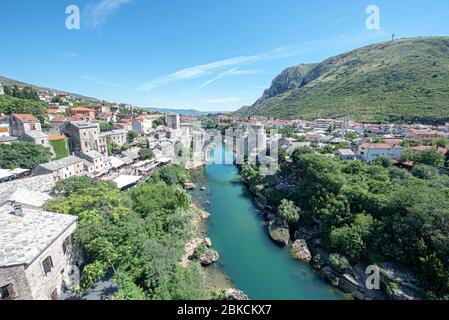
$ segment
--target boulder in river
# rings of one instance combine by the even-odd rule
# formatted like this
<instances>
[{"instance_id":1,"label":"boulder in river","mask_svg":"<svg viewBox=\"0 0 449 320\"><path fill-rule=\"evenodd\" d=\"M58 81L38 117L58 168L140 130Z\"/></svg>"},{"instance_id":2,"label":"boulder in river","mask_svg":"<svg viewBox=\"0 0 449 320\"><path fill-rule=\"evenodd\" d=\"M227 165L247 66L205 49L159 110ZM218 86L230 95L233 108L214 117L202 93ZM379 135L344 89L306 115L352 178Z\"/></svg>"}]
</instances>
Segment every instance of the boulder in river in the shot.
<instances>
[{"instance_id":1,"label":"boulder in river","mask_svg":"<svg viewBox=\"0 0 449 320\"><path fill-rule=\"evenodd\" d=\"M244 301L249 300L248 296L243 292L237 289L233 288L229 289L228 289L225 294L225 300L234 301Z\"/></svg>"},{"instance_id":2,"label":"boulder in river","mask_svg":"<svg viewBox=\"0 0 449 320\"><path fill-rule=\"evenodd\" d=\"M194 183L190 182L185 182L184 185L184 189L187 190L192 190L196 188L194 187L196 187Z\"/></svg>"},{"instance_id":3,"label":"boulder in river","mask_svg":"<svg viewBox=\"0 0 449 320\"><path fill-rule=\"evenodd\" d=\"M219 260L219 255L217 251L213 250L208 248L200 257L199 260L202 266L209 266L213 264Z\"/></svg>"},{"instance_id":4,"label":"boulder in river","mask_svg":"<svg viewBox=\"0 0 449 320\"><path fill-rule=\"evenodd\" d=\"M209 220L211 216L211 214L205 211L201 211L201 218L204 220Z\"/></svg>"},{"instance_id":5,"label":"boulder in river","mask_svg":"<svg viewBox=\"0 0 449 320\"><path fill-rule=\"evenodd\" d=\"M288 223L284 220L280 219L275 219L269 223L268 230L270 238L277 244L284 247L287 246L290 240L290 235Z\"/></svg>"},{"instance_id":6,"label":"boulder in river","mask_svg":"<svg viewBox=\"0 0 449 320\"><path fill-rule=\"evenodd\" d=\"M302 239L299 239L294 242L291 249L291 253L294 258L301 261L310 262L312 258L311 254L307 245L306 241Z\"/></svg>"}]
</instances>

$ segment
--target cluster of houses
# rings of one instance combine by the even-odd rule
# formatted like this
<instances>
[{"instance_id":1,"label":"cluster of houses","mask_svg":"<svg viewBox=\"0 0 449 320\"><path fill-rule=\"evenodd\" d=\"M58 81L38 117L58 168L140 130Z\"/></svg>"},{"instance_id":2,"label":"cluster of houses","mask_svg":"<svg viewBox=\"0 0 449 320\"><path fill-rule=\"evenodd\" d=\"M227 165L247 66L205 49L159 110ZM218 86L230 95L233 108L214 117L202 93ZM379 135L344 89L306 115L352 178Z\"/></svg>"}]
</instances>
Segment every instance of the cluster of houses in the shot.
<instances>
[{"instance_id":1,"label":"cluster of houses","mask_svg":"<svg viewBox=\"0 0 449 320\"><path fill-rule=\"evenodd\" d=\"M52 190L57 182L75 176L88 176L93 178L115 182L118 188L123 190L149 178L155 171L172 162L175 151L175 145L179 143L190 146L192 136L196 134L195 124L183 122L179 114L166 114L166 125L154 126L154 122L163 116L159 114L127 115L120 114L118 110L107 110L101 107L73 107L64 112L60 109L49 109L47 120L52 129L43 129L40 121L31 114L0 115L0 143L10 144L16 141L25 141L42 145L51 149L53 139L65 140L70 155L38 166L32 170L18 169L12 170L0 169L0 242L0 300L17 300L21 299L54 300L63 298L66 291L71 290L76 283L77 270L83 263L82 255L74 243L73 238L77 223L77 217L48 212L42 209L45 203L53 197ZM139 152L142 148L152 149L153 159L142 159ZM131 130L138 134L139 144L128 143L128 134ZM100 127L101 122L113 122L113 129L102 133ZM118 147L118 151L112 155L108 152L108 144L113 144Z\"/></svg>"},{"instance_id":2,"label":"cluster of houses","mask_svg":"<svg viewBox=\"0 0 449 320\"><path fill-rule=\"evenodd\" d=\"M400 163L405 149L404 142L413 142L420 145L408 148L415 152L424 151L435 150L444 156L448 150L445 148L431 146L432 141L439 138L449 138L449 123L437 127L422 125L397 125L393 124L385 125L363 124L352 122L347 120L343 121L321 119L312 122L302 121L294 121L293 127L298 136L303 138L302 140L307 142L300 142L295 139L281 139L281 146L291 155L296 148L314 145L321 149L329 145L333 146L337 149L335 155L346 161L359 160L370 163L380 157L386 157Z\"/></svg>"}]
</instances>

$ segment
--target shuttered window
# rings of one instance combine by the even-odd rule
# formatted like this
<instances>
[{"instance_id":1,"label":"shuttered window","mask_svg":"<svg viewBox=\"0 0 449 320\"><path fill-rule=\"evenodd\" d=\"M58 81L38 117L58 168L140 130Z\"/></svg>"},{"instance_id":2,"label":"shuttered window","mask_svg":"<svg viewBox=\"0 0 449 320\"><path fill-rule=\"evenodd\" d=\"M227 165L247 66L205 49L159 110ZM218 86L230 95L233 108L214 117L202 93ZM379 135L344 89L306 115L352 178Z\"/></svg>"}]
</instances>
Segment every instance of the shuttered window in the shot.
<instances>
[{"instance_id":1,"label":"shuttered window","mask_svg":"<svg viewBox=\"0 0 449 320\"><path fill-rule=\"evenodd\" d=\"M0 288L0 300L11 300L15 298L16 296L13 284L9 284Z\"/></svg>"},{"instance_id":2,"label":"shuttered window","mask_svg":"<svg viewBox=\"0 0 449 320\"><path fill-rule=\"evenodd\" d=\"M53 267L54 267L52 260L53 259L49 256L43 260L42 264L44 271L45 275L46 275L51 272Z\"/></svg>"}]
</instances>

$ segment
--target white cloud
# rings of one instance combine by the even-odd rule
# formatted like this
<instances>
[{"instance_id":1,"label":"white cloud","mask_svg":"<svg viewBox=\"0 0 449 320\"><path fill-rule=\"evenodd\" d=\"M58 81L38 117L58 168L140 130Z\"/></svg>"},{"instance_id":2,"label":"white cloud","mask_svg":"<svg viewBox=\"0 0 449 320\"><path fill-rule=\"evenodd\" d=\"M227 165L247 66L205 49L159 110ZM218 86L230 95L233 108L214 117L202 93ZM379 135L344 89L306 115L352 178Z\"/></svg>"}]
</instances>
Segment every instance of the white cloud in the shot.
<instances>
[{"instance_id":1,"label":"white cloud","mask_svg":"<svg viewBox=\"0 0 449 320\"><path fill-rule=\"evenodd\" d=\"M101 0L103 1L93 3L89 3L86 7L84 11L84 16L86 20L86 25L88 29L92 30L96 30L100 29L103 25L107 23L111 15L123 6L131 2L133 0Z\"/></svg>"},{"instance_id":2,"label":"white cloud","mask_svg":"<svg viewBox=\"0 0 449 320\"><path fill-rule=\"evenodd\" d=\"M319 51L325 48L337 48L342 46L359 44L384 37L387 33L381 30L376 32L349 34L344 34L333 38L293 45L282 46L267 52L253 55L235 57L183 69L170 74L159 77L138 86L136 91L150 91L158 87L182 81L196 79L211 75L216 75L216 77L200 86L187 93L198 91L211 83L227 75L236 75L249 74L250 71L241 69L241 67L253 64L257 62L277 60L286 58L297 57ZM233 67L232 69L225 71L228 67Z\"/></svg>"},{"instance_id":3,"label":"white cloud","mask_svg":"<svg viewBox=\"0 0 449 320\"><path fill-rule=\"evenodd\" d=\"M329 27L330 28L337 26L345 22L346 22L347 19L346 18L342 18L338 20L333 22Z\"/></svg>"},{"instance_id":4,"label":"white cloud","mask_svg":"<svg viewBox=\"0 0 449 320\"><path fill-rule=\"evenodd\" d=\"M114 83L103 81L87 75L85 75L81 77L84 78L82 79L88 80L102 86L113 87L120 87L120 85Z\"/></svg>"},{"instance_id":5,"label":"white cloud","mask_svg":"<svg viewBox=\"0 0 449 320\"><path fill-rule=\"evenodd\" d=\"M193 89L189 91L185 94L182 96L185 96L200 90L211 84L216 81L228 75L233 74L233 72L239 71L238 70L238 68L234 68L222 73L215 77L207 81L198 87Z\"/></svg>"}]
</instances>

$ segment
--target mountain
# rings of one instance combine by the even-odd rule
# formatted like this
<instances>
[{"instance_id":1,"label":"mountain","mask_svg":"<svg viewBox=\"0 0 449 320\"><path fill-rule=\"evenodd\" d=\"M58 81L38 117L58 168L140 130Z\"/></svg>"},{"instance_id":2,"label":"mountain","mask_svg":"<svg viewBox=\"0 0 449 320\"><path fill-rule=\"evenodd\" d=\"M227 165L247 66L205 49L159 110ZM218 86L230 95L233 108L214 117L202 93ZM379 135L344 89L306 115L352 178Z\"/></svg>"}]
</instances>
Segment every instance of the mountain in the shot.
<instances>
[{"instance_id":1,"label":"mountain","mask_svg":"<svg viewBox=\"0 0 449 320\"><path fill-rule=\"evenodd\" d=\"M292 119L297 118L309 120L320 118L340 118L349 113L352 120L379 122L401 121L408 122L418 121L429 123L449 121L449 37L421 37L378 43L330 58L318 64L302 65L287 69L274 79L272 85L254 105L241 108L235 114L241 116L259 115L271 117Z\"/></svg>"},{"instance_id":2,"label":"mountain","mask_svg":"<svg viewBox=\"0 0 449 320\"><path fill-rule=\"evenodd\" d=\"M200 111L193 109L169 109L161 108L151 107L147 109L151 110L150 111L162 113L177 113L182 115L193 116L205 116L210 114L213 112L206 112Z\"/></svg>"},{"instance_id":3,"label":"mountain","mask_svg":"<svg viewBox=\"0 0 449 320\"><path fill-rule=\"evenodd\" d=\"M29 86L35 89L36 90L47 90L51 92L60 93L67 93L77 98L82 99L94 101L98 101L98 99L93 98L84 96L82 95L55 89L47 88L29 84L23 82L0 76L0 86L1 84L12 85L16 85L20 87Z\"/></svg>"}]
</instances>

